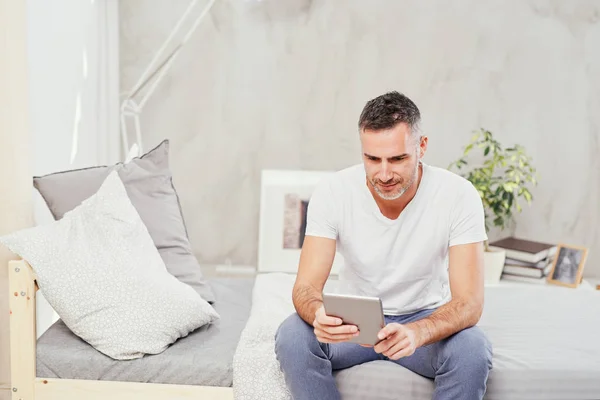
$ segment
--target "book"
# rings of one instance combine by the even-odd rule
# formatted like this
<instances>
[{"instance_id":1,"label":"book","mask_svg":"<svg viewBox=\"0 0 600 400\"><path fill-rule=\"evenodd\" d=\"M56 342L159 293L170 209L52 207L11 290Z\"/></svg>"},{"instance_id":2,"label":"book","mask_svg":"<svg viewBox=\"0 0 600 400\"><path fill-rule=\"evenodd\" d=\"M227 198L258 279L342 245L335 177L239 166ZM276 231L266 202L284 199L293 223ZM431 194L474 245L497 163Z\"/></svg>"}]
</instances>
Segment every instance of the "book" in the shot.
<instances>
[{"instance_id":1,"label":"book","mask_svg":"<svg viewBox=\"0 0 600 400\"><path fill-rule=\"evenodd\" d=\"M510 281L514 281L527 283L538 284L546 284L546 280L545 277L539 278L523 276L515 275L504 273L503 273L501 277L501 280Z\"/></svg>"},{"instance_id":2,"label":"book","mask_svg":"<svg viewBox=\"0 0 600 400\"><path fill-rule=\"evenodd\" d=\"M529 267L540 268L544 268L553 261L553 257L548 257L535 263L524 261L519 260L506 257L505 261L505 265L518 266Z\"/></svg>"},{"instance_id":3,"label":"book","mask_svg":"<svg viewBox=\"0 0 600 400\"><path fill-rule=\"evenodd\" d=\"M532 263L536 263L545 259L551 256L556 252L557 246L553 244L522 239L514 237L508 237L488 244L491 246L501 248L506 251L506 257L518 260Z\"/></svg>"},{"instance_id":4,"label":"book","mask_svg":"<svg viewBox=\"0 0 600 400\"><path fill-rule=\"evenodd\" d=\"M527 266L514 265L510 265L504 264L503 272L508 274L522 276L538 278L542 278L548 275L548 274L552 268L552 264L549 264L542 268Z\"/></svg>"}]
</instances>

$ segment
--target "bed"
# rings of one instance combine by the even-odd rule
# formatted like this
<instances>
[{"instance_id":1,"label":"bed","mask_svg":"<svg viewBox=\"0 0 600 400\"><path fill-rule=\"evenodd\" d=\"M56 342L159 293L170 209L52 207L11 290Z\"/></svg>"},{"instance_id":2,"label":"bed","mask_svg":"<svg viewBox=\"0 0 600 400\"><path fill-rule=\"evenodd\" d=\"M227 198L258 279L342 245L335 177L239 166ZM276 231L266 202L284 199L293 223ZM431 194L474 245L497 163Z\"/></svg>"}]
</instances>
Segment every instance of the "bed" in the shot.
<instances>
[{"instance_id":1,"label":"bed","mask_svg":"<svg viewBox=\"0 0 600 400\"><path fill-rule=\"evenodd\" d=\"M70 333L59 320L35 343L35 276L26 261L12 261L9 267L11 302L11 346L13 399L141 399L202 399L291 400L274 354L274 332L281 321L294 310L290 296L294 275L279 273L260 274L255 278L211 279L218 300L214 305L224 317L222 323L200 330L177 342L161 355L130 361L113 361L97 353ZM600 316L594 311L600 309L600 292L555 287L515 286L486 287L486 307L479 325L489 336L494 346L494 368L490 374L486 399L600 399ZM343 399L431 399L434 382L389 362L375 361L334 373ZM336 280L329 280L325 289L336 291Z\"/></svg>"},{"instance_id":2,"label":"bed","mask_svg":"<svg viewBox=\"0 0 600 400\"><path fill-rule=\"evenodd\" d=\"M110 399L232 399L232 360L241 333L249 316L254 278L214 278L210 280L216 299L214 306L222 318L213 324L201 328L176 342L162 353L128 361L118 361L104 355L72 333L61 320L56 321L36 342L35 323L35 277L29 265L23 261L11 261L9 268L11 303L11 358L13 399Z\"/></svg>"},{"instance_id":3,"label":"bed","mask_svg":"<svg viewBox=\"0 0 600 400\"><path fill-rule=\"evenodd\" d=\"M485 287L486 300L484 313L478 325L486 332L494 347L494 367L490 374L485 399L532 400L600 399L600 313L600 291L582 289L578 290L556 286L515 284ZM294 310L289 296L294 280L293 275L274 273L257 277L253 297L253 306L234 358L234 394L236 399L286 400L291 398L287 390L274 353L273 334L279 323ZM432 399L434 382L391 362L375 361L334 372L343 400L371 399ZM337 287L335 279L327 282L326 290L335 291Z\"/></svg>"},{"instance_id":4,"label":"bed","mask_svg":"<svg viewBox=\"0 0 600 400\"><path fill-rule=\"evenodd\" d=\"M37 341L37 376L49 378L97 380L225 387L232 387L232 362L237 343L250 313L251 293L254 279L230 278L215 278L209 280L216 297L214 307L223 318L212 324L203 326L181 340L177 341L165 351L157 355L150 355L126 362L115 360L97 351L87 343L71 332L67 326L59 319Z\"/></svg>"}]
</instances>

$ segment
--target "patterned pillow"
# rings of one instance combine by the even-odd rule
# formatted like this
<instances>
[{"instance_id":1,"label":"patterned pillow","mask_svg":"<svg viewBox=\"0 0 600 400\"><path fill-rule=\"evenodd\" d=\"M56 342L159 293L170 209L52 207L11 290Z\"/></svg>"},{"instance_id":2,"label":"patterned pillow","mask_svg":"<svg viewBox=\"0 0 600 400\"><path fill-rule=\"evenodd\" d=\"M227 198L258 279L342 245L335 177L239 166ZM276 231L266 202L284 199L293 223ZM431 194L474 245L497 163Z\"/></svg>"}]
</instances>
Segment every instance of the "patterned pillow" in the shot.
<instances>
[{"instance_id":1,"label":"patterned pillow","mask_svg":"<svg viewBox=\"0 0 600 400\"><path fill-rule=\"evenodd\" d=\"M61 219L65 213L73 209L96 192L111 171L118 171L120 178L133 205L143 221L169 272L183 282L190 285L209 303L214 303L215 299L213 290L209 282L203 275L198 261L194 255L189 240L178 195L174 186L169 164L169 141L165 140L147 153L124 164L120 163L110 166L99 166L53 173L43 176L33 178L33 184L43 198L55 220Z\"/></svg>"},{"instance_id":2,"label":"patterned pillow","mask_svg":"<svg viewBox=\"0 0 600 400\"><path fill-rule=\"evenodd\" d=\"M184 337L194 330L219 318L217 312L190 286L180 281L169 273L143 222L130 200L117 172L112 171L97 192L71 211L67 212L61 220L12 233L0 238L0 242L29 262L37 275L40 290L64 322L73 332L99 351L114 359L123 360L139 358L146 354L159 354L179 338Z\"/></svg>"}]
</instances>

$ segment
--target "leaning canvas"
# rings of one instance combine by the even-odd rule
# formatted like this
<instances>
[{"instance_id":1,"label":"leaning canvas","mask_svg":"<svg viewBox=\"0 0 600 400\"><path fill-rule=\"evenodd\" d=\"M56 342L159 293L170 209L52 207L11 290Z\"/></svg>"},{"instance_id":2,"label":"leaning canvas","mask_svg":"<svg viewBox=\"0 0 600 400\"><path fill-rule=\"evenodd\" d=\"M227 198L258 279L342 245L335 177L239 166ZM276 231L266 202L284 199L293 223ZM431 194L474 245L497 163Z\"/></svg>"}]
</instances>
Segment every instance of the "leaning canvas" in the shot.
<instances>
[{"instance_id":1,"label":"leaning canvas","mask_svg":"<svg viewBox=\"0 0 600 400\"><path fill-rule=\"evenodd\" d=\"M258 272L276 272L297 273L299 261L306 225L306 213L312 192L321 179L334 172L330 171L275 170L263 170L261 176L260 219L259 226ZM338 252L335 257L331 272L334 276L338 274L343 263L343 256Z\"/></svg>"}]
</instances>

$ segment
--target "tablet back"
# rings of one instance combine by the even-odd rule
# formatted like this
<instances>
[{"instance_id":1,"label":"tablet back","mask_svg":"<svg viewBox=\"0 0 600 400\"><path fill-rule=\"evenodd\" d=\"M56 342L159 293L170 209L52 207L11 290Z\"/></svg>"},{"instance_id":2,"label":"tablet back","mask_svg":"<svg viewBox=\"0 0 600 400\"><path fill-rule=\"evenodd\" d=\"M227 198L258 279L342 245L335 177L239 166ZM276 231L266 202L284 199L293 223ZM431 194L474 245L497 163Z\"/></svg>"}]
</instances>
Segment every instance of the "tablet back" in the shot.
<instances>
[{"instance_id":1,"label":"tablet back","mask_svg":"<svg viewBox=\"0 0 600 400\"><path fill-rule=\"evenodd\" d=\"M379 340L377 337L378 332L384 327L385 322L381 300L375 297L367 297L339 294L323 293L323 300L325 312L329 316L334 316L342 319L344 324L356 325L361 333L348 341L355 343L373 345L377 344Z\"/></svg>"}]
</instances>

